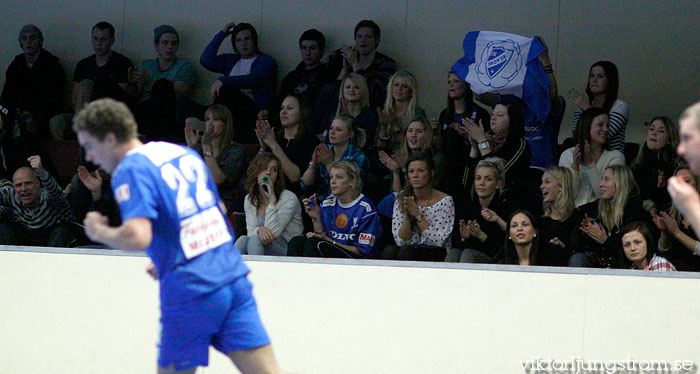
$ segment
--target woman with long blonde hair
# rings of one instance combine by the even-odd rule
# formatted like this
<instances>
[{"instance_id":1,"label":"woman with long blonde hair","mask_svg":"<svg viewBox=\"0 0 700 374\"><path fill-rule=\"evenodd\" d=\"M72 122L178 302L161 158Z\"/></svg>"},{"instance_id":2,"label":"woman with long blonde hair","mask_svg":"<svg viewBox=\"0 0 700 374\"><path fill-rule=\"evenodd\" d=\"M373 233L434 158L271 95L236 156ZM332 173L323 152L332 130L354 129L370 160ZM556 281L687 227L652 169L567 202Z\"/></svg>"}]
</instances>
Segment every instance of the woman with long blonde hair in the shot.
<instances>
[{"instance_id":1,"label":"woman with long blonde hair","mask_svg":"<svg viewBox=\"0 0 700 374\"><path fill-rule=\"evenodd\" d=\"M377 139L377 145L386 150L391 150L401 143L401 133L405 127L409 124L410 120L416 117L426 117L425 111L417 105L418 99L418 87L414 75L407 71L398 71L391 76L387 86L387 94L385 103L383 109L377 109L379 117L379 122L380 126Z\"/></svg>"},{"instance_id":2,"label":"woman with long blonde hair","mask_svg":"<svg viewBox=\"0 0 700 374\"><path fill-rule=\"evenodd\" d=\"M197 151L203 158L211 173L220 195L228 211L233 211L233 206L235 202L235 192L240 179L244 174L246 160L243 147L234 142L234 123L232 115L227 106L216 104L209 107L205 113L204 131L198 130L196 122L202 122L191 118L187 120L184 131L187 146Z\"/></svg>"},{"instance_id":3,"label":"woman with long blonde hair","mask_svg":"<svg viewBox=\"0 0 700 374\"><path fill-rule=\"evenodd\" d=\"M357 127L363 129L366 136L366 140L363 149L367 149L375 144L375 139L377 127L379 120L377 112L370 107L369 97L370 95L366 80L362 75L353 72L349 74L342 80L338 97L338 105L335 117L343 115L352 117ZM330 129L332 118L327 121Z\"/></svg>"},{"instance_id":4,"label":"woman with long blonde hair","mask_svg":"<svg viewBox=\"0 0 700 374\"><path fill-rule=\"evenodd\" d=\"M638 189L631 170L626 165L613 165L605 169L599 185L601 197L598 201L584 205L580 210L585 214L580 226L581 245L570 259L569 266L588 267L619 267L619 257L621 242L620 229L632 221L639 221L651 223L651 217L642 206L642 202L638 195Z\"/></svg>"},{"instance_id":5,"label":"woman with long blonde hair","mask_svg":"<svg viewBox=\"0 0 700 374\"><path fill-rule=\"evenodd\" d=\"M573 202L573 178L569 169L553 165L544 171L540 188L543 199L543 214L540 225L539 249L539 263L543 265L558 266L567 266L569 260L575 247L576 227L580 222L580 213Z\"/></svg>"},{"instance_id":6,"label":"woman with long blonde hair","mask_svg":"<svg viewBox=\"0 0 700 374\"><path fill-rule=\"evenodd\" d=\"M432 141L433 133L433 129L427 119L423 117L416 117L411 120L409 124L404 130L402 134L403 140L401 145L395 149L392 156L382 150L378 151L379 160L391 173L392 182L391 192L399 193L403 188L403 182L402 175L406 174L407 159L418 154L428 154L432 159L434 170L433 186L438 188L442 186L445 161L445 155L437 149L435 149Z\"/></svg>"}]
</instances>

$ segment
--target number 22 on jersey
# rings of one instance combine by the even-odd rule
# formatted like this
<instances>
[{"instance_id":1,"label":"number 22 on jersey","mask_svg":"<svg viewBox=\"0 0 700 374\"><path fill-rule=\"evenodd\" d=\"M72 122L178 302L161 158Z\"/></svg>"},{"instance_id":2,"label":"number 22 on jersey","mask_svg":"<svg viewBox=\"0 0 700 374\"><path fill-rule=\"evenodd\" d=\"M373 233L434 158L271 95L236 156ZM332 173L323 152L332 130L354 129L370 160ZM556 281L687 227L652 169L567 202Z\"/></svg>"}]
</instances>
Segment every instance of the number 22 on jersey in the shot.
<instances>
[{"instance_id":1,"label":"number 22 on jersey","mask_svg":"<svg viewBox=\"0 0 700 374\"><path fill-rule=\"evenodd\" d=\"M163 179L171 190L176 191L176 206L180 219L192 215L192 216L181 221L180 234L180 241L186 258L190 259L232 240L228 227L220 210L215 206L216 198L213 192L207 185L207 174L206 166L201 160L192 155L185 155L179 159L179 168L172 163L164 163L160 170Z\"/></svg>"}]
</instances>

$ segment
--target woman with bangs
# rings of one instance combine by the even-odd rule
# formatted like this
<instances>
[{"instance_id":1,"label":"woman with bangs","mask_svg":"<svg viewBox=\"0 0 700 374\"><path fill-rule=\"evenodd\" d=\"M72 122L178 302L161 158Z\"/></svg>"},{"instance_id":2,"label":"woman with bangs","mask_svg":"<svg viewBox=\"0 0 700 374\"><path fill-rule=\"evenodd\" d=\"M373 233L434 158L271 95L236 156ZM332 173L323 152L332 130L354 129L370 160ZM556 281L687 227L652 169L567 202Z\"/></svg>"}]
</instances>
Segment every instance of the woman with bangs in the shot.
<instances>
[{"instance_id":1,"label":"woman with bangs","mask_svg":"<svg viewBox=\"0 0 700 374\"><path fill-rule=\"evenodd\" d=\"M304 236L297 236L289 242L287 256L347 258L376 258L379 254L376 242L382 233L381 223L374 204L360 192L363 184L360 175L360 170L354 162L347 160L333 161L329 166L330 176L330 187L331 197L321 200L314 196L302 200L306 212L312 220L313 232L309 232Z\"/></svg>"},{"instance_id":2,"label":"woman with bangs","mask_svg":"<svg viewBox=\"0 0 700 374\"><path fill-rule=\"evenodd\" d=\"M402 176L406 174L406 167L408 159L419 154L427 154L432 160L434 166L433 171L433 187L440 189L443 185L444 167L446 158L443 153L433 147L433 130L428 120L424 117L416 117L411 120L409 124L403 131L402 135L403 141L400 146L395 149L393 155L389 156L384 150L378 150L379 160L391 173L392 182L391 187L391 192L398 193L403 189Z\"/></svg>"},{"instance_id":3,"label":"woman with bangs","mask_svg":"<svg viewBox=\"0 0 700 374\"><path fill-rule=\"evenodd\" d=\"M530 169L531 153L529 145L524 136L524 117L522 109L523 101L515 101L504 104L496 104L490 119L491 134L486 133L482 122L477 124L467 117L463 119L464 131L468 133L471 144L471 148L463 176L463 181L472 181L474 177L472 172L479 161L487 157L497 157L504 160L505 183L505 191L508 195L509 199L523 203L523 207L532 212L539 212L539 205L534 197L538 195L535 189L536 185L530 186L526 181L530 180Z\"/></svg>"},{"instance_id":4,"label":"woman with bangs","mask_svg":"<svg viewBox=\"0 0 700 374\"><path fill-rule=\"evenodd\" d=\"M661 232L658 242L658 251L670 260L679 271L700 271L700 242L696 236L688 220L684 218L675 206L671 206L670 210L657 213L654 211L651 212L653 222ZM682 165L676 171L674 175L681 178L687 183L697 190L700 185L700 177L692 174L687 165Z\"/></svg>"},{"instance_id":5,"label":"woman with bangs","mask_svg":"<svg viewBox=\"0 0 700 374\"><path fill-rule=\"evenodd\" d=\"M640 189L640 197L644 200L652 200L658 209L665 209L670 205L671 200L666 187L666 181L672 174L680 161L675 151L679 142L678 126L668 117L654 117L648 127L645 142L640 148L636 157L630 165Z\"/></svg>"},{"instance_id":6,"label":"woman with bangs","mask_svg":"<svg viewBox=\"0 0 700 374\"><path fill-rule=\"evenodd\" d=\"M302 191L300 181L302 175L314 150L320 142L310 131L310 119L311 107L306 97L299 94L289 94L283 100L279 114L281 127L275 134L267 120L258 120L255 132L262 152L268 151L275 155L280 163L280 169L283 174L287 188L295 194L300 195Z\"/></svg>"},{"instance_id":7,"label":"woman with bangs","mask_svg":"<svg viewBox=\"0 0 700 374\"><path fill-rule=\"evenodd\" d=\"M247 235L238 236L235 245L243 254L284 256L287 252L287 243L294 237L303 234L303 226L301 218L301 208L297 195L285 189L285 181L280 174L280 161L271 153L264 152L258 154L251 162L247 171L248 176L245 186L248 193L245 197L244 205L247 231Z\"/></svg>"},{"instance_id":8,"label":"woman with bangs","mask_svg":"<svg viewBox=\"0 0 700 374\"><path fill-rule=\"evenodd\" d=\"M540 249L539 258L539 264L550 266L567 266L570 258L576 248L577 228L581 221L581 215L573 201L573 188L571 171L565 167L553 166L543 172L540 188L543 198L543 214L539 229L539 245Z\"/></svg>"},{"instance_id":9,"label":"woman with bangs","mask_svg":"<svg viewBox=\"0 0 700 374\"><path fill-rule=\"evenodd\" d=\"M599 185L604 170L611 165L625 165L625 159L622 152L608 149L606 143L610 133L608 116L603 109L594 107L586 110L581 114L581 121L575 132L576 145L564 151L559 159L559 165L572 170L574 191L574 202L577 207L593 202L601 197Z\"/></svg>"},{"instance_id":10,"label":"woman with bangs","mask_svg":"<svg viewBox=\"0 0 700 374\"><path fill-rule=\"evenodd\" d=\"M375 142L376 131L379 120L376 110L371 109L369 103L369 90L365 79L362 75L352 72L342 80L339 92L338 107L335 116L346 115L354 118L357 127L364 130L366 137L366 142L362 148L367 149L373 146ZM329 127L333 119L327 121Z\"/></svg>"},{"instance_id":11,"label":"woman with bangs","mask_svg":"<svg viewBox=\"0 0 700 374\"><path fill-rule=\"evenodd\" d=\"M418 88L414 75L407 71L398 71L391 76L387 86L387 96L383 109L377 109L379 120L380 128L377 134L376 142L378 146L386 151L390 151L402 143L401 133L409 123L411 119L418 117L427 117L425 110L421 108L417 105L418 99Z\"/></svg>"},{"instance_id":12,"label":"woman with bangs","mask_svg":"<svg viewBox=\"0 0 700 374\"><path fill-rule=\"evenodd\" d=\"M445 262L492 263L497 263L502 260L505 235L507 223L502 217L508 217L512 211L501 192L505 183L505 173L504 160L497 158L487 158L478 162L475 170L475 174L472 191L472 199L466 202L460 210L458 225L453 232L452 248L448 248Z\"/></svg>"},{"instance_id":13,"label":"woman with bangs","mask_svg":"<svg viewBox=\"0 0 700 374\"><path fill-rule=\"evenodd\" d=\"M642 203L637 194L637 187L631 170L626 165L614 165L605 169L599 185L601 196L598 202L594 202L581 207L584 217L580 226L580 248L574 248L578 251L569 259L569 266L580 267L620 267L619 258L621 238L620 229L630 222L639 221L645 222L650 221L650 215L642 208Z\"/></svg>"},{"instance_id":14,"label":"woman with bangs","mask_svg":"<svg viewBox=\"0 0 700 374\"><path fill-rule=\"evenodd\" d=\"M622 248L620 255L622 267L631 269L660 272L673 272L677 271L673 264L663 257L656 254L655 241L651 233L645 224L641 222L632 222L624 227L621 231L621 240Z\"/></svg>"},{"instance_id":15,"label":"woman with bangs","mask_svg":"<svg viewBox=\"0 0 700 374\"><path fill-rule=\"evenodd\" d=\"M203 158L211 173L221 198L229 212L233 212L235 200L235 194L239 181L245 170L246 157L242 146L234 143L234 124L232 115L228 108L218 103L209 107L205 113L205 129L203 133L193 127L193 123L188 120L185 127L185 137L187 146L197 151Z\"/></svg>"},{"instance_id":16,"label":"woman with bangs","mask_svg":"<svg viewBox=\"0 0 700 374\"><path fill-rule=\"evenodd\" d=\"M573 133L576 138L576 129L581 120L582 112L590 108L600 108L603 112L609 116L609 123L608 147L613 150L624 152L626 127L628 123L628 104L618 98L619 82L618 69L614 63L607 61L598 61L592 65L589 71L589 76L585 92L583 93L575 89L569 90L569 98L571 102L575 103L578 107L574 114Z\"/></svg>"}]
</instances>

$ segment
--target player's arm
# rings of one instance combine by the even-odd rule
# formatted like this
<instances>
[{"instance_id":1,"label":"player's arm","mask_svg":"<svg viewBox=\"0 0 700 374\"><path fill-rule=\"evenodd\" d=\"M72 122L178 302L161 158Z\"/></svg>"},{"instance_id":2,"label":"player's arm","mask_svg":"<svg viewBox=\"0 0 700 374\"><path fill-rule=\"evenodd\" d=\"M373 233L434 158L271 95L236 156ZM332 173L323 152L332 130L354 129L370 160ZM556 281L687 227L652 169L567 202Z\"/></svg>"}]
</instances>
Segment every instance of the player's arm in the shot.
<instances>
[{"instance_id":1,"label":"player's arm","mask_svg":"<svg viewBox=\"0 0 700 374\"><path fill-rule=\"evenodd\" d=\"M144 250L150 245L153 236L152 229L152 225L150 219L141 217L132 218L125 221L122 225L115 227L109 226L107 217L98 212L89 212L86 216L84 223L86 235L92 240L106 245L114 249L129 250Z\"/></svg>"}]
</instances>

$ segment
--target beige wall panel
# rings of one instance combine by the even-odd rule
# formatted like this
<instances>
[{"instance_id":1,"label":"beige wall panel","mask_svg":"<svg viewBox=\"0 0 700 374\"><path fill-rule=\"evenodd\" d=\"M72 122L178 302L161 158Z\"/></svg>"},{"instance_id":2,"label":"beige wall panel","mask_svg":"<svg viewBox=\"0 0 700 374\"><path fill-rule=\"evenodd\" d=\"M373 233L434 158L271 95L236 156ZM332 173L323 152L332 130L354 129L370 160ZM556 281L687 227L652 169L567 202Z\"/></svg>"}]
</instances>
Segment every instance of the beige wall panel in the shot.
<instances>
[{"instance_id":1,"label":"beige wall panel","mask_svg":"<svg viewBox=\"0 0 700 374\"><path fill-rule=\"evenodd\" d=\"M588 360L657 359L700 361L694 342L700 331L694 317L700 308L698 299L687 296L700 293L699 279L647 276L614 275L542 273L502 270L376 266L378 262L302 263L270 262L248 261L262 318L272 338L277 357L288 371L302 373L460 373L469 372L524 373L519 360L580 358ZM143 272L147 258L12 252L0 251L0 319L6 322L0 325L0 348L8 359L0 360L0 371L10 373L153 373L157 353L158 319L157 284ZM210 366L201 373L231 373L230 361L212 349Z\"/></svg>"},{"instance_id":2,"label":"beige wall panel","mask_svg":"<svg viewBox=\"0 0 700 374\"><path fill-rule=\"evenodd\" d=\"M677 279L641 277L599 276L588 278L587 295L591 296L586 304L586 319L583 354L583 359L623 360L629 358L637 360L664 360L671 362L678 360L693 360L698 365L697 338L700 334L700 325L697 321L697 317L700 313L700 306L690 300L700 293L700 282Z\"/></svg>"}]
</instances>

